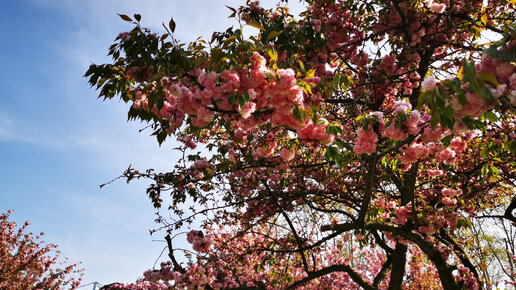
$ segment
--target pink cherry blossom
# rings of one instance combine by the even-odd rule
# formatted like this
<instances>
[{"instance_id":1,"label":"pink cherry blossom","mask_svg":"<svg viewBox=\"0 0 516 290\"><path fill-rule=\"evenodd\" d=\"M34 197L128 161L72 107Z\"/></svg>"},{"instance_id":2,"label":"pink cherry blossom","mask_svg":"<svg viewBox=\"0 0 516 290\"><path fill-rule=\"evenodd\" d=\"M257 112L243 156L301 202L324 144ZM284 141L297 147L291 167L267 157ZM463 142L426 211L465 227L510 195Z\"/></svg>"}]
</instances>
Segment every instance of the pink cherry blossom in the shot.
<instances>
[{"instance_id":1,"label":"pink cherry blossom","mask_svg":"<svg viewBox=\"0 0 516 290\"><path fill-rule=\"evenodd\" d=\"M357 131L357 137L355 140L355 146L354 144L353 151L357 154L361 154L366 153L370 154L375 152L376 148L376 143L378 139L378 137L376 133L371 129L367 130L367 131L360 127Z\"/></svg>"},{"instance_id":2,"label":"pink cherry blossom","mask_svg":"<svg viewBox=\"0 0 516 290\"><path fill-rule=\"evenodd\" d=\"M422 89L425 91L430 91L434 89L437 86L438 82L435 78L436 77L430 76L432 77L425 78L421 84Z\"/></svg>"},{"instance_id":3,"label":"pink cherry blossom","mask_svg":"<svg viewBox=\"0 0 516 290\"><path fill-rule=\"evenodd\" d=\"M295 152L291 151L287 149L282 149L280 152L280 154L281 158L285 161L289 161L293 159L295 156Z\"/></svg>"}]
</instances>

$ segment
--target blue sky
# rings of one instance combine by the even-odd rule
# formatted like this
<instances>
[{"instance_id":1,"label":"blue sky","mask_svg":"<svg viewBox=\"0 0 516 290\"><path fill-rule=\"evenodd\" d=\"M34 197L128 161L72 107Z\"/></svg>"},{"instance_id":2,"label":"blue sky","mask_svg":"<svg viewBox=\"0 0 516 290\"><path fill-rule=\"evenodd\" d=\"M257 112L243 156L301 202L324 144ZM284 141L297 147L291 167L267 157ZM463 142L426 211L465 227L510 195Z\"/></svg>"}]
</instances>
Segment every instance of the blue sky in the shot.
<instances>
[{"instance_id":1,"label":"blue sky","mask_svg":"<svg viewBox=\"0 0 516 290\"><path fill-rule=\"evenodd\" d=\"M145 183L135 182L128 185L121 180L99 190L99 185L121 174L130 164L138 169L154 168L160 170L172 168L177 157L171 149L175 144L169 142L159 148L154 138L137 131L145 125L126 122L127 105L118 101L103 102L96 98L97 92L90 88L82 76L90 64L108 62L107 50L119 32L130 30L131 25L121 20L115 13L141 14L143 25L162 33L161 24L173 17L177 24L176 37L185 43L201 36L210 36L214 30L222 30L234 24L228 17L229 11L224 5L236 7L246 1L224 1L202 0L195 1L79 0L13 0L3 2L0 24L3 29L0 53L3 65L0 71L2 94L0 98L0 213L14 208L12 218L20 224L27 220L32 222L30 230L36 233L45 232L45 241L58 244L61 251L73 261L81 261L85 271L84 283L132 282L153 265L165 244L151 239L163 239L162 235L149 236L148 230L154 227L154 210L145 195ZM272 7L276 1L261 1L264 7Z\"/></svg>"}]
</instances>

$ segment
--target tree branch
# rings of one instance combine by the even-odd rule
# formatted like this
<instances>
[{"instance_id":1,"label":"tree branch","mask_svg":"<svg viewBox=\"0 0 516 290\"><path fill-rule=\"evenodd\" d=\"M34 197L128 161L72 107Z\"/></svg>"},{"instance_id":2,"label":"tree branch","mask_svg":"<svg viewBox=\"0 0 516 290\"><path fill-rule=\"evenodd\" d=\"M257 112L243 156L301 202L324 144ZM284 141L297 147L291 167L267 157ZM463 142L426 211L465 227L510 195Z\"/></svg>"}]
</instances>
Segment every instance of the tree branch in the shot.
<instances>
[{"instance_id":1,"label":"tree branch","mask_svg":"<svg viewBox=\"0 0 516 290\"><path fill-rule=\"evenodd\" d=\"M394 253L392 256L393 258L392 268L391 272L389 285L388 290L401 289L405 272L406 258L407 250L407 246L403 244L398 242L396 245Z\"/></svg>"},{"instance_id":2,"label":"tree branch","mask_svg":"<svg viewBox=\"0 0 516 290\"><path fill-rule=\"evenodd\" d=\"M345 272L358 284L363 288L371 290L377 289L370 285L357 273L348 265L333 265L328 267L327 267L317 271L309 273L308 277L295 282L285 289L294 289L299 286L312 280L334 272Z\"/></svg>"},{"instance_id":3,"label":"tree branch","mask_svg":"<svg viewBox=\"0 0 516 290\"><path fill-rule=\"evenodd\" d=\"M174 266L174 270L184 274L186 273L186 271L177 261L173 253L172 241L171 240L170 234L167 234L165 237L166 243L167 241L167 246L169 251L168 255L170 258Z\"/></svg>"},{"instance_id":4,"label":"tree branch","mask_svg":"<svg viewBox=\"0 0 516 290\"><path fill-rule=\"evenodd\" d=\"M371 198L373 189L375 172L377 161L377 154L375 153L369 157L369 164L368 171L365 178L366 185L365 187L363 200L362 205L359 212L358 219L358 223L363 224L365 221L365 219Z\"/></svg>"},{"instance_id":5,"label":"tree branch","mask_svg":"<svg viewBox=\"0 0 516 290\"><path fill-rule=\"evenodd\" d=\"M447 263L447 258L439 250L435 248L434 244L428 241L421 236L411 231L409 231L397 225L385 223L370 222L360 226L358 223L350 223L321 226L321 231L336 231L341 233L358 228L369 230L378 230L392 233L393 234L407 239L416 244L427 256L437 268L442 285L445 290L459 290L460 288L455 279L453 273L454 267L449 266Z\"/></svg>"}]
</instances>

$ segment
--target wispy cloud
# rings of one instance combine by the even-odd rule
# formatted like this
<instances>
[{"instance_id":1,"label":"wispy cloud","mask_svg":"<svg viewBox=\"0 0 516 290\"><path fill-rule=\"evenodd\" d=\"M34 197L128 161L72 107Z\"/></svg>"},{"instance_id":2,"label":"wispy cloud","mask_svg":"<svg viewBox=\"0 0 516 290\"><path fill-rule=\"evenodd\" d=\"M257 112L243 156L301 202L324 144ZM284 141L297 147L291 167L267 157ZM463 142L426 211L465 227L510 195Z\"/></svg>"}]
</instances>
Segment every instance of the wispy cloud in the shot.
<instances>
[{"instance_id":1,"label":"wispy cloud","mask_svg":"<svg viewBox=\"0 0 516 290\"><path fill-rule=\"evenodd\" d=\"M245 3L241 0L214 1L210 0L196 1L177 1L155 0L148 1L134 0L100 0L82 1L60 0L53 1L35 0L28 0L53 9L58 9L70 14L80 24L76 30L69 34L68 43L58 48L66 58L76 63L82 68L86 67L91 62L100 62L106 59L107 48L119 32L131 29L132 25L124 22L115 14L119 13L131 16L136 13L142 15L142 25L158 32L164 32L162 24L167 23L172 17L176 23L175 37L184 42L190 42L201 36L209 39L214 31L224 31L228 26L238 26L237 20L228 18L231 12L226 6L233 7L239 7ZM269 8L275 7L279 0L261 0L261 6ZM303 5L296 3L291 3L293 13L299 13Z\"/></svg>"},{"instance_id":2,"label":"wispy cloud","mask_svg":"<svg viewBox=\"0 0 516 290\"><path fill-rule=\"evenodd\" d=\"M67 143L57 137L41 133L36 124L20 119L2 111L0 107L0 142L16 142L25 143L42 147L62 150L66 148Z\"/></svg>"}]
</instances>

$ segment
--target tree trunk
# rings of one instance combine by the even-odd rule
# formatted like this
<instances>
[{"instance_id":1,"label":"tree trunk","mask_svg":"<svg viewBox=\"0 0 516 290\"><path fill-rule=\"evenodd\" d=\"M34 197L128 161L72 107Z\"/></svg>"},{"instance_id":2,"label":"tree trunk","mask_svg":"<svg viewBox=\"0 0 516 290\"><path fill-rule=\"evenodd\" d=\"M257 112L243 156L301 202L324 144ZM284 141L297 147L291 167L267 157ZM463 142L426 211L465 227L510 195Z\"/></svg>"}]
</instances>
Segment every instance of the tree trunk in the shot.
<instances>
[{"instance_id":1,"label":"tree trunk","mask_svg":"<svg viewBox=\"0 0 516 290\"><path fill-rule=\"evenodd\" d=\"M405 271L406 260L407 246L401 243L397 243L395 249L393 259L393 263L391 271L390 280L388 290L394 290L401 289L404 277Z\"/></svg>"}]
</instances>

